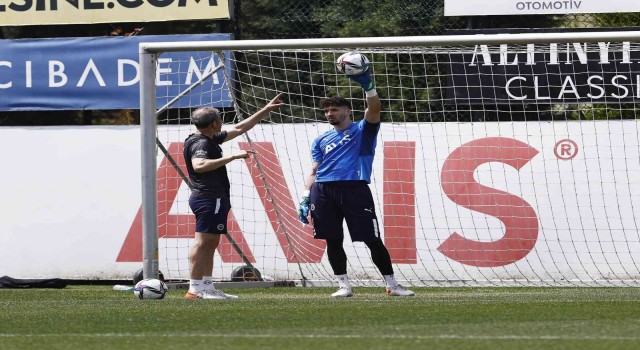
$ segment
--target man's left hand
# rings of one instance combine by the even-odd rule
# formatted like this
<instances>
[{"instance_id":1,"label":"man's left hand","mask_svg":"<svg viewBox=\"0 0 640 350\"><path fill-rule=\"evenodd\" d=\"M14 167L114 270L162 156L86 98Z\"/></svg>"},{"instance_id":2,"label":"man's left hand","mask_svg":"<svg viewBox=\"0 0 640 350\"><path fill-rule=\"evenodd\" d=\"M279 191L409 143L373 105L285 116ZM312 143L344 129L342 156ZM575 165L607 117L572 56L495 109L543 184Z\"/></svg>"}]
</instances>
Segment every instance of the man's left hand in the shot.
<instances>
[{"instance_id":1,"label":"man's left hand","mask_svg":"<svg viewBox=\"0 0 640 350\"><path fill-rule=\"evenodd\" d=\"M365 92L374 89L374 86L372 78L370 73L371 69L370 65L364 72L358 75L346 75L348 78L361 85Z\"/></svg>"}]
</instances>

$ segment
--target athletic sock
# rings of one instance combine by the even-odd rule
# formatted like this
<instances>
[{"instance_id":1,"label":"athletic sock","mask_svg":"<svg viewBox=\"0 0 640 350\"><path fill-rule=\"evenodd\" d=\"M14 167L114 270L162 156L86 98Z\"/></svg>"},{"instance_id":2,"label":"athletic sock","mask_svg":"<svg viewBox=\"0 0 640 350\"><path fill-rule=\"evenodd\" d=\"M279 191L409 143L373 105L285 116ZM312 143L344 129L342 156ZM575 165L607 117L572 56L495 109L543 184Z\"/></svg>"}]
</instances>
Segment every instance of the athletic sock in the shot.
<instances>
[{"instance_id":1,"label":"athletic sock","mask_svg":"<svg viewBox=\"0 0 640 350\"><path fill-rule=\"evenodd\" d=\"M196 292L194 293L201 292L203 289L204 291L204 285L203 280L199 280L191 279L190 281L189 288L189 292Z\"/></svg>"},{"instance_id":2,"label":"athletic sock","mask_svg":"<svg viewBox=\"0 0 640 350\"><path fill-rule=\"evenodd\" d=\"M351 289L352 287L349 281L348 275L344 274L342 275L336 275L337 280L340 288L344 288Z\"/></svg>"},{"instance_id":3,"label":"athletic sock","mask_svg":"<svg viewBox=\"0 0 640 350\"><path fill-rule=\"evenodd\" d=\"M202 281L204 289L205 290L215 290L215 287L213 283L212 276L203 276L203 280Z\"/></svg>"},{"instance_id":4,"label":"athletic sock","mask_svg":"<svg viewBox=\"0 0 640 350\"><path fill-rule=\"evenodd\" d=\"M398 284L394 276L395 275L383 275L384 278L387 286L388 288L393 289L397 287L398 285Z\"/></svg>"}]
</instances>

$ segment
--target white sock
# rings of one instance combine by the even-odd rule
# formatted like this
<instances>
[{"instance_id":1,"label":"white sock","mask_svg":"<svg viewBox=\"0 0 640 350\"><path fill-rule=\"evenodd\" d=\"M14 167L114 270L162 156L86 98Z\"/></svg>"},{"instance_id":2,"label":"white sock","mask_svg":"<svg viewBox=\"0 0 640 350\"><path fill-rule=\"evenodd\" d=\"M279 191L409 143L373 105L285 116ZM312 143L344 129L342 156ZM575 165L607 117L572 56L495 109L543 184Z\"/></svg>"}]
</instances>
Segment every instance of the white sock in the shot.
<instances>
[{"instance_id":1,"label":"white sock","mask_svg":"<svg viewBox=\"0 0 640 350\"><path fill-rule=\"evenodd\" d=\"M192 279L190 280L189 291L192 292L200 292L204 289L204 285L203 280L198 280Z\"/></svg>"},{"instance_id":2,"label":"white sock","mask_svg":"<svg viewBox=\"0 0 640 350\"><path fill-rule=\"evenodd\" d=\"M386 284L388 288L393 289L397 287L398 285L398 284L394 276L395 275L386 275L382 276L384 277Z\"/></svg>"},{"instance_id":3,"label":"white sock","mask_svg":"<svg viewBox=\"0 0 640 350\"><path fill-rule=\"evenodd\" d=\"M203 285L205 290L211 290L209 291L215 290L215 287L213 283L212 276L203 276Z\"/></svg>"},{"instance_id":4,"label":"white sock","mask_svg":"<svg viewBox=\"0 0 640 350\"><path fill-rule=\"evenodd\" d=\"M344 275L336 275L337 280L340 288L344 288L351 289L352 287L349 281L348 275L346 274L342 274Z\"/></svg>"}]
</instances>

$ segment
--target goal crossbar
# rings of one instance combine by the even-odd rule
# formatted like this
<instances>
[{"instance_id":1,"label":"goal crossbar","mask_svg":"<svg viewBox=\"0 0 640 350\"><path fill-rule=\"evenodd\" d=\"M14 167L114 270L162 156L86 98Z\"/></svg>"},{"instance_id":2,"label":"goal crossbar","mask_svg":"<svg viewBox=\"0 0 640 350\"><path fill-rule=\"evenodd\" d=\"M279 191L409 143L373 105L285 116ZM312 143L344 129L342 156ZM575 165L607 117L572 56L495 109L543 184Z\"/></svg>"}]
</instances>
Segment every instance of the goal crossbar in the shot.
<instances>
[{"instance_id":1,"label":"goal crossbar","mask_svg":"<svg viewBox=\"0 0 640 350\"><path fill-rule=\"evenodd\" d=\"M364 47L434 46L449 45L472 45L481 44L486 45L532 43L565 42L633 41L640 40L640 31L608 31L604 32L579 32L545 33L497 34L428 36L394 37L329 38L315 39L282 39L260 40L213 41L165 42L139 43L140 54L169 51L230 50L292 49L335 48Z\"/></svg>"}]
</instances>

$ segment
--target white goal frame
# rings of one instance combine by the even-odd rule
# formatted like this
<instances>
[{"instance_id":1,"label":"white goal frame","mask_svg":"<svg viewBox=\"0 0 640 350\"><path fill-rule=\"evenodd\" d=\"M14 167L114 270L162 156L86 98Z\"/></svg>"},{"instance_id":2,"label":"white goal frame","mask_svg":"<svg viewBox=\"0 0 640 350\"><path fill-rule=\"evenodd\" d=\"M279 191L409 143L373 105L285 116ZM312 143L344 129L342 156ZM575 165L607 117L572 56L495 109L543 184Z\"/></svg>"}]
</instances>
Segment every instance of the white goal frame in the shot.
<instances>
[{"instance_id":1,"label":"white goal frame","mask_svg":"<svg viewBox=\"0 0 640 350\"><path fill-rule=\"evenodd\" d=\"M170 51L204 51L286 49L308 49L370 47L389 47L471 45L530 44L534 43L577 42L589 43L607 41L640 41L640 31L609 31L605 32L580 32L503 34L433 36L338 38L316 39L255 40L189 42L165 42L143 43L139 44L140 84L141 167L142 199L143 258L144 278L157 278L159 270L158 251L158 213L156 173L157 166L157 117L155 80L157 59L159 54Z\"/></svg>"}]
</instances>

